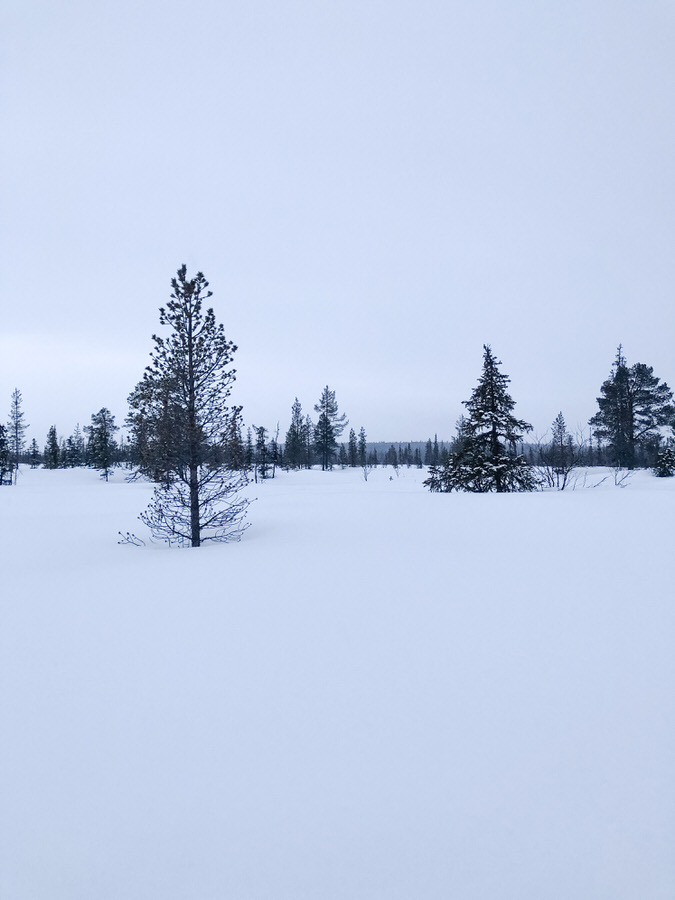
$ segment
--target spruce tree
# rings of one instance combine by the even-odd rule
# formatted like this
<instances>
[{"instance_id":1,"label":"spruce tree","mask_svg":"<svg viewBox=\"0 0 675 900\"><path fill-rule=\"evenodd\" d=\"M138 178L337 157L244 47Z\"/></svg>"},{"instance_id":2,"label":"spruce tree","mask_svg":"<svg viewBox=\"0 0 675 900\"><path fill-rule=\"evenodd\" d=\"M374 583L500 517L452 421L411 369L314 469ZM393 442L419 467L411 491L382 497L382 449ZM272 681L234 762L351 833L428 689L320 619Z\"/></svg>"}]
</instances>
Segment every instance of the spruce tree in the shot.
<instances>
[{"instance_id":1,"label":"spruce tree","mask_svg":"<svg viewBox=\"0 0 675 900\"><path fill-rule=\"evenodd\" d=\"M362 467L367 466L367 442L366 433L363 425L360 429L358 439L358 465Z\"/></svg>"},{"instance_id":2,"label":"spruce tree","mask_svg":"<svg viewBox=\"0 0 675 900\"><path fill-rule=\"evenodd\" d=\"M44 468L51 469L59 468L61 461L61 455L57 433L55 425L51 425L49 429L43 455L43 464Z\"/></svg>"},{"instance_id":3,"label":"spruce tree","mask_svg":"<svg viewBox=\"0 0 675 900\"><path fill-rule=\"evenodd\" d=\"M37 442L34 437L31 442L29 450L30 464L31 469L35 469L39 466L41 459L39 448Z\"/></svg>"},{"instance_id":4,"label":"spruce tree","mask_svg":"<svg viewBox=\"0 0 675 900\"><path fill-rule=\"evenodd\" d=\"M533 427L513 415L515 403L506 389L510 379L499 370L501 362L495 358L489 345L484 345L483 370L477 385L468 401L463 401L468 414L460 420L456 440L444 463L430 468L428 478L424 483L433 491L509 492L534 490L537 483L534 471L524 458L515 453L517 442Z\"/></svg>"},{"instance_id":5,"label":"spruce tree","mask_svg":"<svg viewBox=\"0 0 675 900\"><path fill-rule=\"evenodd\" d=\"M213 308L203 309L204 301L213 296L202 272L189 279L184 264L171 281L172 293L166 308L160 308L160 325L169 329L167 337L153 335L154 349L142 380L130 397L131 410L130 423L135 444L144 446L144 468L151 473L154 468L160 481L148 510L140 516L156 537L171 541L189 541L193 548L208 540L220 541L238 539L245 526L241 525L249 501L236 496L247 480L244 472L234 473L227 463L227 437L231 424L232 411L225 405L236 375L231 365L236 346L225 337L223 326L216 323Z\"/></svg>"},{"instance_id":6,"label":"spruce tree","mask_svg":"<svg viewBox=\"0 0 675 900\"><path fill-rule=\"evenodd\" d=\"M107 408L103 408L91 416L91 425L85 428L88 435L88 442L87 447L89 463L92 467L100 471L101 476L108 482L110 473L115 461L117 446L114 437L115 432L119 430L115 423L114 417Z\"/></svg>"},{"instance_id":7,"label":"spruce tree","mask_svg":"<svg viewBox=\"0 0 675 900\"><path fill-rule=\"evenodd\" d=\"M359 457L359 452L356 434L353 428L349 432L347 451L347 459L349 467L355 467L358 465Z\"/></svg>"},{"instance_id":8,"label":"spruce tree","mask_svg":"<svg viewBox=\"0 0 675 900\"><path fill-rule=\"evenodd\" d=\"M675 476L675 450L670 446L662 449L658 454L654 466L652 470L654 475L658 477L671 477Z\"/></svg>"},{"instance_id":9,"label":"spruce tree","mask_svg":"<svg viewBox=\"0 0 675 900\"><path fill-rule=\"evenodd\" d=\"M267 442L267 430L264 426L258 427L254 426L253 429L256 435L255 450L255 462L254 475L256 483L259 479L264 480L269 477L270 458L270 454Z\"/></svg>"}]
</instances>

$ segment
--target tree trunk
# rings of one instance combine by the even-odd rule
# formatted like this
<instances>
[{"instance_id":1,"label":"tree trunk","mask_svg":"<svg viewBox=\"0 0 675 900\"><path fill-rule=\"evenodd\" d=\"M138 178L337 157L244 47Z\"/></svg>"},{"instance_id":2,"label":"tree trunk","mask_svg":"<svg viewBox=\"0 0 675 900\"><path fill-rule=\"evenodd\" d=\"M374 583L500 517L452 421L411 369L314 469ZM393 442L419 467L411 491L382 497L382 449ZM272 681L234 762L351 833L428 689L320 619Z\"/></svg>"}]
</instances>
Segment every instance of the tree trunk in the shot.
<instances>
[{"instance_id":1,"label":"tree trunk","mask_svg":"<svg viewBox=\"0 0 675 900\"><path fill-rule=\"evenodd\" d=\"M190 481L189 485L190 493L191 538L191 547L200 547L200 515L199 492L199 467L195 464L190 464Z\"/></svg>"}]
</instances>

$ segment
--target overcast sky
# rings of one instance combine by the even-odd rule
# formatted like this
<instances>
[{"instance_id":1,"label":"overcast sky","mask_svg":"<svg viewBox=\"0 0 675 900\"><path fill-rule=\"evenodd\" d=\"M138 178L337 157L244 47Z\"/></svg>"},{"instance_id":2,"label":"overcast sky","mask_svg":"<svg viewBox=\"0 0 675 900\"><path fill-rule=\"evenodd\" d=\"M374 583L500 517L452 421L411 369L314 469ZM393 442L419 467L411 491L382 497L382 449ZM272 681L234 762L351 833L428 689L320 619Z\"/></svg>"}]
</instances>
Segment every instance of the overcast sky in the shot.
<instances>
[{"instance_id":1,"label":"overcast sky","mask_svg":"<svg viewBox=\"0 0 675 900\"><path fill-rule=\"evenodd\" d=\"M123 421L127 396L143 373L172 276L183 262L209 279L217 318L238 346L235 402L243 404L245 422L287 428L295 395L309 413L327 383L357 430L362 424L373 441L449 437L481 370L483 343L490 343L510 378L517 414L544 432L560 409L573 430L596 412L595 398L621 341L629 362L644 361L675 388L675 61L675 4L670 0L310 0L61 0L5 0L1 15L0 418L5 421L13 387L21 389L30 433L42 445L50 423L65 436L104 405Z\"/></svg>"}]
</instances>

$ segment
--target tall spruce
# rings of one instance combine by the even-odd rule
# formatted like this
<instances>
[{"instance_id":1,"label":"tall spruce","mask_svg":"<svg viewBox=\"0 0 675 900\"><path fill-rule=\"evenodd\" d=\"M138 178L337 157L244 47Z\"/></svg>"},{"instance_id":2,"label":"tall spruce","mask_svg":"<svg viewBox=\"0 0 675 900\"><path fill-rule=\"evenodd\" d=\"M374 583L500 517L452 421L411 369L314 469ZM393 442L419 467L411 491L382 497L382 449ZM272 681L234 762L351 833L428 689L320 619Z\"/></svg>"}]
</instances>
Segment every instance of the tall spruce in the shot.
<instances>
[{"instance_id":1,"label":"tall spruce","mask_svg":"<svg viewBox=\"0 0 675 900\"><path fill-rule=\"evenodd\" d=\"M362 426L359 431L358 442L358 465L362 467L367 466L367 439L364 427Z\"/></svg>"},{"instance_id":2,"label":"tall spruce","mask_svg":"<svg viewBox=\"0 0 675 900\"><path fill-rule=\"evenodd\" d=\"M53 424L49 429L43 455L43 467L49 469L54 469L59 468L61 461L61 453L56 428Z\"/></svg>"},{"instance_id":3,"label":"tall spruce","mask_svg":"<svg viewBox=\"0 0 675 900\"><path fill-rule=\"evenodd\" d=\"M356 434L353 428L349 432L347 450L348 467L356 467L359 463L359 452Z\"/></svg>"},{"instance_id":4,"label":"tall spruce","mask_svg":"<svg viewBox=\"0 0 675 900\"><path fill-rule=\"evenodd\" d=\"M131 412L129 422L142 468L160 482L149 508L140 516L156 537L170 541L188 541L194 548L208 540L219 541L238 539L245 527L243 523L248 501L237 495L247 481L245 473L233 471L228 462L227 443L233 413L226 405L235 377L235 370L230 366L237 346L226 338L222 324L217 324L213 308L203 309L204 301L213 296L201 271L189 279L184 264L171 281L171 298L165 307L160 308L160 325L170 330L167 336L153 335L154 348L143 378L130 397Z\"/></svg>"},{"instance_id":5,"label":"tall spruce","mask_svg":"<svg viewBox=\"0 0 675 900\"><path fill-rule=\"evenodd\" d=\"M524 458L516 454L516 446L524 434L532 429L531 425L513 415L515 402L506 389L511 379L500 371L501 362L495 358L489 345L484 345L483 370L477 385L468 401L462 401L468 412L458 423L458 435L443 464L431 467L425 484L433 491L509 492L534 490L537 483L534 471Z\"/></svg>"},{"instance_id":6,"label":"tall spruce","mask_svg":"<svg viewBox=\"0 0 675 900\"><path fill-rule=\"evenodd\" d=\"M601 396L597 398L599 410L590 420L589 424L594 427L596 438L607 442L612 464L630 469L640 465L650 465L655 459L661 439L660 427L675 424L675 408L672 403L673 395L668 385L653 374L653 368L643 363L637 363L629 367L620 344L610 375L600 387Z\"/></svg>"},{"instance_id":7,"label":"tall spruce","mask_svg":"<svg viewBox=\"0 0 675 900\"><path fill-rule=\"evenodd\" d=\"M87 454L90 465L98 471L107 483L114 464L117 451L117 445L114 436L119 429L113 416L108 409L104 407L91 416L91 424L84 429L88 435ZM68 446L66 446L65 458L68 453Z\"/></svg>"}]
</instances>

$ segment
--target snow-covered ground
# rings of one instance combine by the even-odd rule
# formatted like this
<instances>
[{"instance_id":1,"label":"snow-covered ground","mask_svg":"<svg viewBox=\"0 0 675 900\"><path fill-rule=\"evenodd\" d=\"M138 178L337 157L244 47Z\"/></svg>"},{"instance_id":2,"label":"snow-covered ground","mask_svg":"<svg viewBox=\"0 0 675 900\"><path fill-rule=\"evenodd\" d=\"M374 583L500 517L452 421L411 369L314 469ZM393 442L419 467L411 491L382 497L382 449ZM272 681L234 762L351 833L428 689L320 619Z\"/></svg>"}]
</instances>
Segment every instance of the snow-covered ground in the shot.
<instances>
[{"instance_id":1,"label":"snow-covered ground","mask_svg":"<svg viewBox=\"0 0 675 900\"><path fill-rule=\"evenodd\" d=\"M149 500L150 486L116 479L105 485L93 471L23 471L17 487L0 489L1 590L0 633L0 897L10 900L507 900L671 900L675 895L675 481L637 473L623 489L592 474L573 491L512 495L429 494L418 470L376 470L365 483L358 471L282 473L275 481L251 487L250 527L241 543L188 550L117 545L118 529L147 537L136 517Z\"/></svg>"}]
</instances>

